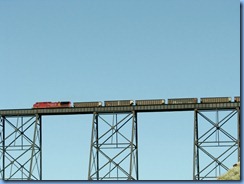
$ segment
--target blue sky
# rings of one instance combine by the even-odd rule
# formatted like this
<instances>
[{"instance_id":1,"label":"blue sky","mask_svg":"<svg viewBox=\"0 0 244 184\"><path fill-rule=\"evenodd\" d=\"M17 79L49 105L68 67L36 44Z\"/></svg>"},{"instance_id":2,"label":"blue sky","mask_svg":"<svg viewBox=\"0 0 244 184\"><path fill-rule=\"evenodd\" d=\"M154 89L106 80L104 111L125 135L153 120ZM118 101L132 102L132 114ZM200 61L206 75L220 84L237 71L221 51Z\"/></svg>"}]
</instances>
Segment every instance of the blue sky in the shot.
<instances>
[{"instance_id":1,"label":"blue sky","mask_svg":"<svg viewBox=\"0 0 244 184\"><path fill-rule=\"evenodd\" d=\"M0 99L0 109L31 108L36 101L99 101L123 99L162 99L188 97L228 96L232 97L240 95L240 3L236 0L183 0L132 0L116 1L108 0L100 1L76 0L68 1L62 0L40 1L34 0L10 1L0 0L0 81L2 85ZM178 179L192 180L193 120L193 112L183 113L155 113L139 114L139 170L141 179ZM87 179L87 174L92 115L81 116L43 117L43 179ZM182 163L176 168L170 163ZM147 156L154 149L153 157ZM162 176L162 171L167 172L167 176ZM158 156L163 154L163 158L159 161ZM175 146L181 141L180 148Z\"/></svg>"}]
</instances>

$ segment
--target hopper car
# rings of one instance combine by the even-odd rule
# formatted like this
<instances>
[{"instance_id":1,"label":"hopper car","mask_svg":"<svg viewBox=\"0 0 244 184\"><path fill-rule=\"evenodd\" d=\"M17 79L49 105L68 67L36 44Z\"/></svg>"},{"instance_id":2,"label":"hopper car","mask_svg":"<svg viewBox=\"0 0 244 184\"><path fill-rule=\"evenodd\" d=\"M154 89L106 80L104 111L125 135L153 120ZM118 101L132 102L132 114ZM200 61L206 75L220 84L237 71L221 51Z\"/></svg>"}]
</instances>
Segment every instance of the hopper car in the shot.
<instances>
[{"instance_id":1,"label":"hopper car","mask_svg":"<svg viewBox=\"0 0 244 184\"><path fill-rule=\"evenodd\" d=\"M201 98L201 103L222 103L231 102L231 97L212 97L208 98Z\"/></svg>"},{"instance_id":2,"label":"hopper car","mask_svg":"<svg viewBox=\"0 0 244 184\"><path fill-rule=\"evenodd\" d=\"M198 99L196 98L176 98L174 99L168 99L168 104L187 104L198 103Z\"/></svg>"},{"instance_id":3,"label":"hopper car","mask_svg":"<svg viewBox=\"0 0 244 184\"><path fill-rule=\"evenodd\" d=\"M134 101L132 100L117 100L115 101L107 101L103 102L105 103L105 106L129 106L133 105Z\"/></svg>"},{"instance_id":4,"label":"hopper car","mask_svg":"<svg viewBox=\"0 0 244 184\"><path fill-rule=\"evenodd\" d=\"M75 107L98 107L102 106L102 102L74 102L73 105Z\"/></svg>"},{"instance_id":5,"label":"hopper car","mask_svg":"<svg viewBox=\"0 0 244 184\"><path fill-rule=\"evenodd\" d=\"M165 104L165 100L163 99L154 99L150 100L136 100L135 104L136 102L136 105L160 105Z\"/></svg>"},{"instance_id":6,"label":"hopper car","mask_svg":"<svg viewBox=\"0 0 244 184\"><path fill-rule=\"evenodd\" d=\"M240 102L240 97L234 97L234 102Z\"/></svg>"}]
</instances>

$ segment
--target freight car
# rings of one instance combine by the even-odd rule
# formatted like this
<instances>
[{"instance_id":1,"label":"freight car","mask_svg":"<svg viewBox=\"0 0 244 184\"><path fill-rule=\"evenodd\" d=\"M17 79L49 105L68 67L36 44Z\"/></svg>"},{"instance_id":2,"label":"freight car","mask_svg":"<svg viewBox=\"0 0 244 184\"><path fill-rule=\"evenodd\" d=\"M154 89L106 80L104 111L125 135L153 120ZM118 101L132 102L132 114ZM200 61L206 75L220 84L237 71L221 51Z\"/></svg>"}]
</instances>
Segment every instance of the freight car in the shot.
<instances>
[{"instance_id":1,"label":"freight car","mask_svg":"<svg viewBox=\"0 0 244 184\"><path fill-rule=\"evenodd\" d=\"M176 98L174 99L168 99L168 104L187 104L198 103L198 99L196 98Z\"/></svg>"},{"instance_id":2,"label":"freight car","mask_svg":"<svg viewBox=\"0 0 244 184\"><path fill-rule=\"evenodd\" d=\"M240 97L234 97L234 102L240 102Z\"/></svg>"},{"instance_id":3,"label":"freight car","mask_svg":"<svg viewBox=\"0 0 244 184\"><path fill-rule=\"evenodd\" d=\"M160 105L165 104L165 100L163 99L154 99L150 100L136 100L135 104L136 102L136 105Z\"/></svg>"},{"instance_id":4,"label":"freight car","mask_svg":"<svg viewBox=\"0 0 244 184\"><path fill-rule=\"evenodd\" d=\"M74 102L73 105L75 107L98 107L102 106L102 102Z\"/></svg>"},{"instance_id":5,"label":"freight car","mask_svg":"<svg viewBox=\"0 0 244 184\"><path fill-rule=\"evenodd\" d=\"M36 102L33 106L33 108L63 108L72 107L71 102L67 101L64 101L60 102Z\"/></svg>"},{"instance_id":6,"label":"freight car","mask_svg":"<svg viewBox=\"0 0 244 184\"><path fill-rule=\"evenodd\" d=\"M201 103L224 103L231 102L231 97L212 97L208 98L201 98Z\"/></svg>"},{"instance_id":7,"label":"freight car","mask_svg":"<svg viewBox=\"0 0 244 184\"><path fill-rule=\"evenodd\" d=\"M115 101L107 101L103 102L105 103L105 106L129 106L133 105L134 101L132 100L117 100Z\"/></svg>"}]
</instances>

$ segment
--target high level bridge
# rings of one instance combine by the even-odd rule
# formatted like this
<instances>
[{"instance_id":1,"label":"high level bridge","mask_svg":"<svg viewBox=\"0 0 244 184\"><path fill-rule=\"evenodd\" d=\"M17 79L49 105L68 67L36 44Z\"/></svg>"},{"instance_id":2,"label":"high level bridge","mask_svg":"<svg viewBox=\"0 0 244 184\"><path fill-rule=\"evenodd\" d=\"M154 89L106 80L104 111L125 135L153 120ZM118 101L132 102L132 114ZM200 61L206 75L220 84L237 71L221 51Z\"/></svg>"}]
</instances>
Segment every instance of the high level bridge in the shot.
<instances>
[{"instance_id":1,"label":"high level bridge","mask_svg":"<svg viewBox=\"0 0 244 184\"><path fill-rule=\"evenodd\" d=\"M88 170L88 180L109 180L114 179L139 180L138 159L138 125L137 114L147 112L191 111L195 113L192 122L194 124L193 163L193 180L199 180L216 178L218 174L214 172L217 168L221 168L227 171L229 169L224 162L232 155L237 154L235 162L240 161L240 100L227 102L190 103L152 104L138 104L134 105L86 107L58 108L48 108L16 109L0 110L0 135L1 139L0 160L0 172L3 180L42 180L42 116L48 116L81 114L93 114L92 125L92 131L90 149L90 156ZM235 123L230 127L236 127L236 134L232 135L224 125L234 119ZM129 132L122 129L127 125L131 127ZM202 124L208 124L207 129L201 130ZM220 136L216 139L212 140L211 136L215 134ZM209 112L214 113L215 119L209 116ZM202 161L204 157L208 157L208 163ZM112 116L112 121L107 120L106 116ZM219 116L220 112L224 112L224 118Z\"/></svg>"}]
</instances>

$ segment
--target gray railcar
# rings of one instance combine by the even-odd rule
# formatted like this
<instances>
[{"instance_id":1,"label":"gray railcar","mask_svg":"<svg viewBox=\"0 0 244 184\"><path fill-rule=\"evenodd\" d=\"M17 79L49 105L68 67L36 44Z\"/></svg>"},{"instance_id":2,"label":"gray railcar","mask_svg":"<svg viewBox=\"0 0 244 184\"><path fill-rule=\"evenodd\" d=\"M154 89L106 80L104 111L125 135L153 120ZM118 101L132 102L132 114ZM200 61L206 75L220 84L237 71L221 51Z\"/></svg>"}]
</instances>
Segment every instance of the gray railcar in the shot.
<instances>
[{"instance_id":1,"label":"gray railcar","mask_svg":"<svg viewBox=\"0 0 244 184\"><path fill-rule=\"evenodd\" d=\"M211 97L207 98L201 98L201 103L224 103L231 102L231 97Z\"/></svg>"},{"instance_id":2,"label":"gray railcar","mask_svg":"<svg viewBox=\"0 0 244 184\"><path fill-rule=\"evenodd\" d=\"M129 106L133 105L134 101L132 100L115 100L113 101L107 101L103 102L105 103L105 106Z\"/></svg>"},{"instance_id":3,"label":"gray railcar","mask_svg":"<svg viewBox=\"0 0 244 184\"><path fill-rule=\"evenodd\" d=\"M196 98L176 98L174 99L168 99L168 104L187 104L198 103L198 99Z\"/></svg>"},{"instance_id":4,"label":"gray railcar","mask_svg":"<svg viewBox=\"0 0 244 184\"><path fill-rule=\"evenodd\" d=\"M135 104L136 102L136 105L160 105L165 104L165 100L163 99L154 99L150 100L136 100Z\"/></svg>"},{"instance_id":5,"label":"gray railcar","mask_svg":"<svg viewBox=\"0 0 244 184\"><path fill-rule=\"evenodd\" d=\"M102 106L102 102L74 102L73 105L75 107L98 107Z\"/></svg>"}]
</instances>

